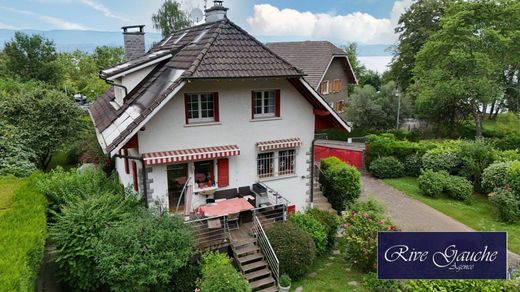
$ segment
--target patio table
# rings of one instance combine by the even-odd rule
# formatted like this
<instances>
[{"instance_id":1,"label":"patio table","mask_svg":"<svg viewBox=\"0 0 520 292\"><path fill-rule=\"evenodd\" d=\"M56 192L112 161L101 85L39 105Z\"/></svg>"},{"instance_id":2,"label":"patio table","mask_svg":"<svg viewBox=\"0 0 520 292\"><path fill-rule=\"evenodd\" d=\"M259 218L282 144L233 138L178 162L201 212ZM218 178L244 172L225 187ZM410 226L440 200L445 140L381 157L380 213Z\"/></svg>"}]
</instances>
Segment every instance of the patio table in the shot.
<instances>
[{"instance_id":1,"label":"patio table","mask_svg":"<svg viewBox=\"0 0 520 292\"><path fill-rule=\"evenodd\" d=\"M246 198L235 198L231 199L227 199L227 200L210 204L199 207L198 213L207 217L223 216L249 210L254 209L254 206L249 203Z\"/></svg>"}]
</instances>

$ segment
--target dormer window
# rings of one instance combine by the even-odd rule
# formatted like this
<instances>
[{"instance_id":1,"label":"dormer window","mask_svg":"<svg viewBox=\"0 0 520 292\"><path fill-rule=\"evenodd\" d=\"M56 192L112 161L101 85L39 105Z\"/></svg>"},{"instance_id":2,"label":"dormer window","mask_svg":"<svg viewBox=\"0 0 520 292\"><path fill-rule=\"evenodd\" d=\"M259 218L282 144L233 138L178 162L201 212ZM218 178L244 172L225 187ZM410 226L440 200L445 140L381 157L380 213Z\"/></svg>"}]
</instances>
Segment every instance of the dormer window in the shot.
<instances>
[{"instance_id":1,"label":"dormer window","mask_svg":"<svg viewBox=\"0 0 520 292\"><path fill-rule=\"evenodd\" d=\"M123 105L125 96L125 90L124 88L120 86L114 85L113 87L114 89L115 101L119 106Z\"/></svg>"}]
</instances>

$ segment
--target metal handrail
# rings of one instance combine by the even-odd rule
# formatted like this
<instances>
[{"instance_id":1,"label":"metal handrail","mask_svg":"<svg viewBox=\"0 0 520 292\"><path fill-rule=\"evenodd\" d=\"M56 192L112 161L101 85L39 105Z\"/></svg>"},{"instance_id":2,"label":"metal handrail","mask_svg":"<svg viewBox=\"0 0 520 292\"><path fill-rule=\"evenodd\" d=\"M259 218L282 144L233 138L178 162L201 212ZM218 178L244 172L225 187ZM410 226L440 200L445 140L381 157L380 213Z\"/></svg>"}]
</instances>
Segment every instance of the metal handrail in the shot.
<instances>
[{"instance_id":1,"label":"metal handrail","mask_svg":"<svg viewBox=\"0 0 520 292\"><path fill-rule=\"evenodd\" d=\"M275 203L275 205L282 204L289 204L290 201L288 200L277 192L277 191L271 188L265 184L261 182L258 182L258 184L259 184L267 190L268 195L268 197L270 192L273 194L276 200ZM282 202L280 203L278 202L279 198Z\"/></svg>"},{"instance_id":2,"label":"metal handrail","mask_svg":"<svg viewBox=\"0 0 520 292\"><path fill-rule=\"evenodd\" d=\"M187 181L186 182L183 187L182 191L177 204L175 213L178 213L178 209L184 193L187 187L187 186L191 179L191 177L188 177Z\"/></svg>"},{"instance_id":3,"label":"metal handrail","mask_svg":"<svg viewBox=\"0 0 520 292\"><path fill-rule=\"evenodd\" d=\"M258 217L254 216L253 222L254 224L254 230L255 236L262 252L263 253L277 283L278 283L279 279L279 261L265 233L261 223Z\"/></svg>"}]
</instances>

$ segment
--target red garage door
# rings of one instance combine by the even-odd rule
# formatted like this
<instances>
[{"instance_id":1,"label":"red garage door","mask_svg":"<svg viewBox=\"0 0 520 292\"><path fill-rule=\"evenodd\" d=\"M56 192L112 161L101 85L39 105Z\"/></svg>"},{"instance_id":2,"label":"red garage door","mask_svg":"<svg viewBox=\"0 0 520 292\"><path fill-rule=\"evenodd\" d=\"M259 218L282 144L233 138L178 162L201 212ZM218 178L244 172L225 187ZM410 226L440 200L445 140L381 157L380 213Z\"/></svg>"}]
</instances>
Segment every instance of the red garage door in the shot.
<instances>
[{"instance_id":1,"label":"red garage door","mask_svg":"<svg viewBox=\"0 0 520 292\"><path fill-rule=\"evenodd\" d=\"M319 161L322 159L329 157L334 156L347 163L348 164L353 166L360 170L364 169L363 168L363 150L354 150L338 148L323 146L315 146L314 155L315 161Z\"/></svg>"}]
</instances>

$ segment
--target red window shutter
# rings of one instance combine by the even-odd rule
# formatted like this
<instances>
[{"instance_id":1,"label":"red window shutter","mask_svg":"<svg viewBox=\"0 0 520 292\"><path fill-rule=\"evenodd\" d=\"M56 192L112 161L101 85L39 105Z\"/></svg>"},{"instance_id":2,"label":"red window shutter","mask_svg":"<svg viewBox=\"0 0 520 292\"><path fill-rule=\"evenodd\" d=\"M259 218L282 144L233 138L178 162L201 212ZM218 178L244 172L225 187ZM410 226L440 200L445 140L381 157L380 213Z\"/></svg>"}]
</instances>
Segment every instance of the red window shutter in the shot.
<instances>
[{"instance_id":1,"label":"red window shutter","mask_svg":"<svg viewBox=\"0 0 520 292\"><path fill-rule=\"evenodd\" d=\"M128 155L128 150L126 149L124 149L123 153L124 157L125 155L124 162L125 173L128 174L130 173L129 166L129 161L127 157Z\"/></svg>"},{"instance_id":2,"label":"red window shutter","mask_svg":"<svg viewBox=\"0 0 520 292\"><path fill-rule=\"evenodd\" d=\"M251 94L251 119L254 119L254 91L252 91Z\"/></svg>"},{"instance_id":3,"label":"red window shutter","mask_svg":"<svg viewBox=\"0 0 520 292\"><path fill-rule=\"evenodd\" d=\"M331 93L333 93L333 84L334 83L330 82L328 84L329 89L328 87L328 92Z\"/></svg>"},{"instance_id":4,"label":"red window shutter","mask_svg":"<svg viewBox=\"0 0 520 292\"><path fill-rule=\"evenodd\" d=\"M229 185L229 162L228 158L222 158L224 159L219 159L217 160L218 174L218 187L225 187Z\"/></svg>"},{"instance_id":5,"label":"red window shutter","mask_svg":"<svg viewBox=\"0 0 520 292\"><path fill-rule=\"evenodd\" d=\"M188 117L188 94L185 94L185 122L187 125L189 120Z\"/></svg>"},{"instance_id":6,"label":"red window shutter","mask_svg":"<svg viewBox=\"0 0 520 292\"><path fill-rule=\"evenodd\" d=\"M219 122L220 121L219 112L219 96L218 92L215 92L214 95L214 118L215 122Z\"/></svg>"},{"instance_id":7,"label":"red window shutter","mask_svg":"<svg viewBox=\"0 0 520 292\"><path fill-rule=\"evenodd\" d=\"M280 90L276 90L275 101L275 115L276 117L280 117L280 111L281 111L280 107L281 101L280 103L281 94Z\"/></svg>"},{"instance_id":8,"label":"red window shutter","mask_svg":"<svg viewBox=\"0 0 520 292\"><path fill-rule=\"evenodd\" d=\"M134 191L138 192L138 184L137 169L137 165L135 161L132 161L132 165L133 181L133 187Z\"/></svg>"}]
</instances>

